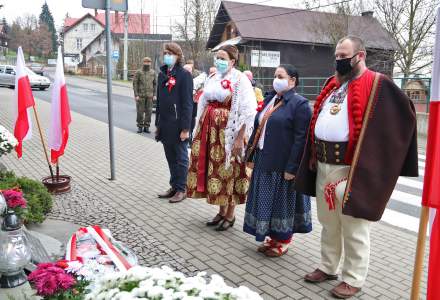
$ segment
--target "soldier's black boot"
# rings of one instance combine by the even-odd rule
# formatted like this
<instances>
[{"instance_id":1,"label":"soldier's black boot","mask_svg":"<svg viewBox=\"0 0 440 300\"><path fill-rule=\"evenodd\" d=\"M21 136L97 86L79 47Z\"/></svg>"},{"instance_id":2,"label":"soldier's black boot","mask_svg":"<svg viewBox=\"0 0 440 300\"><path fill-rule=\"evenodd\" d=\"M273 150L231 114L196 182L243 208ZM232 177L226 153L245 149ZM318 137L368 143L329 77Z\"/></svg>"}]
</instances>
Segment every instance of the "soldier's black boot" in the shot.
<instances>
[{"instance_id":1,"label":"soldier's black boot","mask_svg":"<svg viewBox=\"0 0 440 300\"><path fill-rule=\"evenodd\" d=\"M149 130L149 127L144 127L143 131L146 133L148 133L148 134L152 132Z\"/></svg>"},{"instance_id":2,"label":"soldier's black boot","mask_svg":"<svg viewBox=\"0 0 440 300\"><path fill-rule=\"evenodd\" d=\"M142 133L143 132L142 127L138 127L137 133Z\"/></svg>"}]
</instances>

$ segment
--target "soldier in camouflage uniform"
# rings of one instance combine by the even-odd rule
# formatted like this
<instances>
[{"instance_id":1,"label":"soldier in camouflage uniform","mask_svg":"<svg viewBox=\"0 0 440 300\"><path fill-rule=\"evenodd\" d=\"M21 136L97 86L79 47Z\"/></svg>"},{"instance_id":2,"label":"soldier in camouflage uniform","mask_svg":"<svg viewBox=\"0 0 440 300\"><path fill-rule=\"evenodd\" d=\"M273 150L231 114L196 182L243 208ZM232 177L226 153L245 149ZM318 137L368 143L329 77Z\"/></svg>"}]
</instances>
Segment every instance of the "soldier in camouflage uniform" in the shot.
<instances>
[{"instance_id":1,"label":"soldier in camouflage uniform","mask_svg":"<svg viewBox=\"0 0 440 300\"><path fill-rule=\"evenodd\" d=\"M137 113L137 119L138 133L147 132L145 133L150 133L149 127L150 127L153 104L153 98L155 97L156 87L156 76L155 71L151 69L151 60L148 56L143 59L143 65L142 69L136 71L133 80L133 86L136 103Z\"/></svg>"}]
</instances>

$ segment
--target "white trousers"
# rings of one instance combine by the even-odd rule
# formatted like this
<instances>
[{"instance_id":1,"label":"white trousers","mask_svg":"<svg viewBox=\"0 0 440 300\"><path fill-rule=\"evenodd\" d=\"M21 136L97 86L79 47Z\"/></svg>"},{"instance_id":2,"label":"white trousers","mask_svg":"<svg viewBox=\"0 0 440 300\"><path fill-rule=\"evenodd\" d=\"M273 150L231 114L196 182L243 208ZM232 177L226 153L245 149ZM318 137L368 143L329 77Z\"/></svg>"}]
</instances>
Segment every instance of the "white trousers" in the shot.
<instances>
[{"instance_id":1,"label":"white trousers","mask_svg":"<svg viewBox=\"0 0 440 300\"><path fill-rule=\"evenodd\" d=\"M343 256L341 270L343 281L352 286L360 288L364 285L368 270L370 251L370 221L360 218L356 218L342 214L342 200L346 185L346 181L341 182L336 188L335 210L330 210L324 195L324 188L328 183L337 181L348 176L348 170L347 166L335 165L327 164L318 162L318 169L316 187L316 191L317 211L318 219L322 226L321 239L321 262L320 269L326 273L333 275L338 273L341 262Z\"/></svg>"}]
</instances>

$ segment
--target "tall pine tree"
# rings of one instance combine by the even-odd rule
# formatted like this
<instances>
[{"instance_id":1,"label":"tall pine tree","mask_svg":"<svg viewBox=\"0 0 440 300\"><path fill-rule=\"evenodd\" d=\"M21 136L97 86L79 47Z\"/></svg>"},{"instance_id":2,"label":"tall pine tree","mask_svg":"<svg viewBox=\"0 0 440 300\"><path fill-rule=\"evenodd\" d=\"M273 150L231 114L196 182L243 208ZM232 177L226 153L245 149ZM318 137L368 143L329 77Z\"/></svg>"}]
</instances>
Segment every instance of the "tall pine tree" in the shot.
<instances>
[{"instance_id":1,"label":"tall pine tree","mask_svg":"<svg viewBox=\"0 0 440 300\"><path fill-rule=\"evenodd\" d=\"M1 22L1 23L3 26L3 34L4 32L7 36L10 32L10 28L5 17L4 16Z\"/></svg>"},{"instance_id":2,"label":"tall pine tree","mask_svg":"<svg viewBox=\"0 0 440 300\"><path fill-rule=\"evenodd\" d=\"M52 45L52 51L56 53L57 47L57 37L56 30L53 17L46 2L42 5L42 10L39 16L39 21L41 25L42 23L46 25L49 32L50 32Z\"/></svg>"}]
</instances>

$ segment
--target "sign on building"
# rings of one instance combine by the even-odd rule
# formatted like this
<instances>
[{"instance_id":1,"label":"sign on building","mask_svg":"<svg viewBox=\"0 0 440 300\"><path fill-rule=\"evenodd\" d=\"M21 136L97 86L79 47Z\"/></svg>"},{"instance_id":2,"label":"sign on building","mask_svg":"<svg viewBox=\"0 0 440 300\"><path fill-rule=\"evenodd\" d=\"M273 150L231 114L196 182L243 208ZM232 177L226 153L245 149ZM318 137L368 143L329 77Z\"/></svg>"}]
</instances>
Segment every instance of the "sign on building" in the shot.
<instances>
[{"instance_id":1,"label":"sign on building","mask_svg":"<svg viewBox=\"0 0 440 300\"><path fill-rule=\"evenodd\" d=\"M251 53L251 66L254 67L258 67L275 68L279 66L280 64L280 51L268 51L252 50Z\"/></svg>"},{"instance_id":2,"label":"sign on building","mask_svg":"<svg viewBox=\"0 0 440 300\"><path fill-rule=\"evenodd\" d=\"M102 9L106 9L106 0L82 0L82 6L85 8ZM124 12L128 10L128 0L110 0L110 10L115 11L122 11Z\"/></svg>"},{"instance_id":3,"label":"sign on building","mask_svg":"<svg viewBox=\"0 0 440 300\"><path fill-rule=\"evenodd\" d=\"M119 50L113 50L112 57L114 60L118 60L119 58Z\"/></svg>"},{"instance_id":4,"label":"sign on building","mask_svg":"<svg viewBox=\"0 0 440 300\"><path fill-rule=\"evenodd\" d=\"M57 64L57 59L49 59L48 58L47 63L49 66L53 66Z\"/></svg>"}]
</instances>

